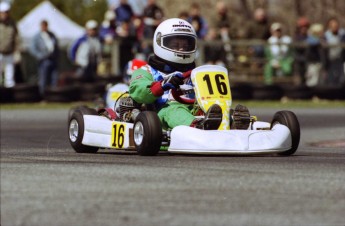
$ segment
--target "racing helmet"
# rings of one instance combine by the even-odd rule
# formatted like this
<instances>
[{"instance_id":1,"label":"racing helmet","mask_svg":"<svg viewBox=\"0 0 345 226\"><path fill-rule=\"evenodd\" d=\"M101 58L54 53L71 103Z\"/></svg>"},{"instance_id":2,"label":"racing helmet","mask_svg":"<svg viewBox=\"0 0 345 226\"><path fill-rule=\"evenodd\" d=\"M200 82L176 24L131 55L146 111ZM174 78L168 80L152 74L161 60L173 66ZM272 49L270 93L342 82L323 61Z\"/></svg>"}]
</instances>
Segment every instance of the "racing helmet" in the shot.
<instances>
[{"instance_id":1,"label":"racing helmet","mask_svg":"<svg viewBox=\"0 0 345 226\"><path fill-rule=\"evenodd\" d=\"M192 25L188 22L182 19L172 18L164 21L159 25L155 31L153 41L153 48L155 55L168 62L180 64L189 64L194 62L196 53L197 45L197 36L195 31Z\"/></svg>"}]
</instances>

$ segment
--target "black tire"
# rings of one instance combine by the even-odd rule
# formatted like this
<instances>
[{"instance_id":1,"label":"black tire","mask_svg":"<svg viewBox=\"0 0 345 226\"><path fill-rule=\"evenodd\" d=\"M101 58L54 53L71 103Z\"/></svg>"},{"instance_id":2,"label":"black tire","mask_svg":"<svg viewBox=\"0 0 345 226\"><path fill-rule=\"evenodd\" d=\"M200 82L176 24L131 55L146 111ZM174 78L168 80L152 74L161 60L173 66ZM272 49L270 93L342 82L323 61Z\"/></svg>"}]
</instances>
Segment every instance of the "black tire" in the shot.
<instances>
[{"instance_id":1,"label":"black tire","mask_svg":"<svg viewBox=\"0 0 345 226\"><path fill-rule=\"evenodd\" d=\"M15 102L37 102L41 100L41 94L40 96L38 85L32 84L19 84L13 87L13 97Z\"/></svg>"},{"instance_id":2,"label":"black tire","mask_svg":"<svg viewBox=\"0 0 345 226\"><path fill-rule=\"evenodd\" d=\"M250 100L252 99L253 89L251 85L250 84L242 83L236 83L238 84L233 84L231 87L231 91L232 99L235 100Z\"/></svg>"},{"instance_id":3,"label":"black tire","mask_svg":"<svg viewBox=\"0 0 345 226\"><path fill-rule=\"evenodd\" d=\"M134 135L134 142L137 151L139 155L144 156L153 156L158 154L162 141L162 128L161 123L156 112L150 111L142 111L137 117L135 121L133 129Z\"/></svg>"},{"instance_id":4,"label":"black tire","mask_svg":"<svg viewBox=\"0 0 345 226\"><path fill-rule=\"evenodd\" d=\"M292 140L292 144L291 149L287 150L278 154L281 155L288 156L293 154L296 152L299 145L300 139L300 127L299 122L296 116L293 112L289 111L278 111L280 112L276 112L272 120L271 126L271 130L276 123L284 125L288 127L290 131Z\"/></svg>"},{"instance_id":5,"label":"black tire","mask_svg":"<svg viewBox=\"0 0 345 226\"><path fill-rule=\"evenodd\" d=\"M49 102L70 102L77 101L79 98L79 90L77 86L64 86L62 87L57 87L47 88L45 91L44 99Z\"/></svg>"},{"instance_id":6,"label":"black tire","mask_svg":"<svg viewBox=\"0 0 345 226\"><path fill-rule=\"evenodd\" d=\"M290 99L296 99L305 100L310 99L313 97L313 93L311 89L308 87L304 85L283 85L282 88L284 92L284 96Z\"/></svg>"},{"instance_id":7,"label":"black tire","mask_svg":"<svg viewBox=\"0 0 345 226\"><path fill-rule=\"evenodd\" d=\"M14 93L13 88L10 88L0 87L0 103L10 103L14 101Z\"/></svg>"},{"instance_id":8,"label":"black tire","mask_svg":"<svg viewBox=\"0 0 345 226\"><path fill-rule=\"evenodd\" d=\"M80 100L85 101L93 101L98 98L103 96L105 92L106 84L104 83L98 82L96 83L85 83L81 85L80 86Z\"/></svg>"},{"instance_id":9,"label":"black tire","mask_svg":"<svg viewBox=\"0 0 345 226\"><path fill-rule=\"evenodd\" d=\"M95 153L97 152L99 148L85 145L82 144L82 140L84 135L84 123L83 114L80 110L76 110L72 115L69 121L68 126L68 135L70 143L74 150L78 153Z\"/></svg>"},{"instance_id":10,"label":"black tire","mask_svg":"<svg viewBox=\"0 0 345 226\"><path fill-rule=\"evenodd\" d=\"M280 100L283 96L283 91L281 87L277 85L255 85L253 88L253 93L252 95L254 100Z\"/></svg>"},{"instance_id":11,"label":"black tire","mask_svg":"<svg viewBox=\"0 0 345 226\"><path fill-rule=\"evenodd\" d=\"M82 112L83 115L97 115L97 111L95 109L87 107L86 105L80 105L82 106L77 106L70 108L69 112L68 113L68 123L70 119L74 112L78 110Z\"/></svg>"},{"instance_id":12,"label":"black tire","mask_svg":"<svg viewBox=\"0 0 345 226\"><path fill-rule=\"evenodd\" d=\"M317 87L313 88L313 89L315 96L316 96L321 99L334 100L341 100L345 99L345 86L319 86L321 87Z\"/></svg>"}]
</instances>

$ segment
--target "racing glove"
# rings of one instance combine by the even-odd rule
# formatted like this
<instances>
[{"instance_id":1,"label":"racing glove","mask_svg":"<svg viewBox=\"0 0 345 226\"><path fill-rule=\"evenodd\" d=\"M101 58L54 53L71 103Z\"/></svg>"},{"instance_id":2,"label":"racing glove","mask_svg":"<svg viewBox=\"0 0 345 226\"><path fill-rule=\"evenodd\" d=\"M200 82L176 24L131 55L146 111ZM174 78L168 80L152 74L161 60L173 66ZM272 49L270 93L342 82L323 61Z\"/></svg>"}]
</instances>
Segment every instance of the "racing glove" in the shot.
<instances>
[{"instance_id":1,"label":"racing glove","mask_svg":"<svg viewBox=\"0 0 345 226\"><path fill-rule=\"evenodd\" d=\"M180 72L175 72L167 76L167 78L162 81L159 81L153 82L150 88L150 89L154 96L162 96L165 90L166 91L172 89L176 89L181 85L184 83L183 80L183 74Z\"/></svg>"},{"instance_id":2,"label":"racing glove","mask_svg":"<svg viewBox=\"0 0 345 226\"><path fill-rule=\"evenodd\" d=\"M169 76L165 79L163 80L162 85L162 89L165 91L171 89L175 89L179 88L179 86L183 84L183 74L180 72L175 72Z\"/></svg>"}]
</instances>

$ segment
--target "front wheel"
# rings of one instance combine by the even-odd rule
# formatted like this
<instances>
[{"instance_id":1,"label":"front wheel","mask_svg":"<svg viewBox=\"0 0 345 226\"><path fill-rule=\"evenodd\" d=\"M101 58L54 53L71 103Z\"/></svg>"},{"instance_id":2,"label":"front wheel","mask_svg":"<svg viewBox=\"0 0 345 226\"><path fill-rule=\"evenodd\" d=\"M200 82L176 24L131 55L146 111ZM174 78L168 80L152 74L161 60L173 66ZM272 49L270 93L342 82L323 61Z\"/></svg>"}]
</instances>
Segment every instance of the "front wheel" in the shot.
<instances>
[{"instance_id":1,"label":"front wheel","mask_svg":"<svg viewBox=\"0 0 345 226\"><path fill-rule=\"evenodd\" d=\"M133 129L134 133L134 141L136 149L139 155L144 156L151 156L155 155L159 152L162 141L162 128L161 123L158 116L156 112L150 111L142 111L137 117L135 121Z\"/></svg>"},{"instance_id":2,"label":"front wheel","mask_svg":"<svg viewBox=\"0 0 345 226\"><path fill-rule=\"evenodd\" d=\"M99 148L85 145L82 144L82 142L84 134L84 122L83 115L84 115L81 110L76 110L72 115L69 121L68 130L69 140L71 145L76 152L81 153L95 153L97 152Z\"/></svg>"},{"instance_id":3,"label":"front wheel","mask_svg":"<svg viewBox=\"0 0 345 226\"><path fill-rule=\"evenodd\" d=\"M271 126L271 130L274 125L279 124L280 124L284 125L288 127L290 131L292 141L291 142L291 149L288 150L283 152L279 153L279 155L289 156L295 153L299 145L300 137L300 127L299 122L296 116L293 112L289 111L278 111L280 112L276 112L272 120Z\"/></svg>"}]
</instances>

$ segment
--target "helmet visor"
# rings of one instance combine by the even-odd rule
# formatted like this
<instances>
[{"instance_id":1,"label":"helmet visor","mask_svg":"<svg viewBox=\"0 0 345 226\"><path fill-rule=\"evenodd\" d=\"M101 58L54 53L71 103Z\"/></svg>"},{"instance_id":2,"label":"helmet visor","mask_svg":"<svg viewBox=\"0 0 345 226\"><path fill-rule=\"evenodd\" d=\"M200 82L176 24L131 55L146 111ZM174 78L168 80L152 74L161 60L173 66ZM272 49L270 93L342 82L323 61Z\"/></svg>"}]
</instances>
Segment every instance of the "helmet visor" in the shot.
<instances>
[{"instance_id":1,"label":"helmet visor","mask_svg":"<svg viewBox=\"0 0 345 226\"><path fill-rule=\"evenodd\" d=\"M196 37L189 35L182 34L184 35L182 35L176 34L172 35L164 36L162 38L162 47L175 52L186 53L190 53L195 52L196 48Z\"/></svg>"}]
</instances>

